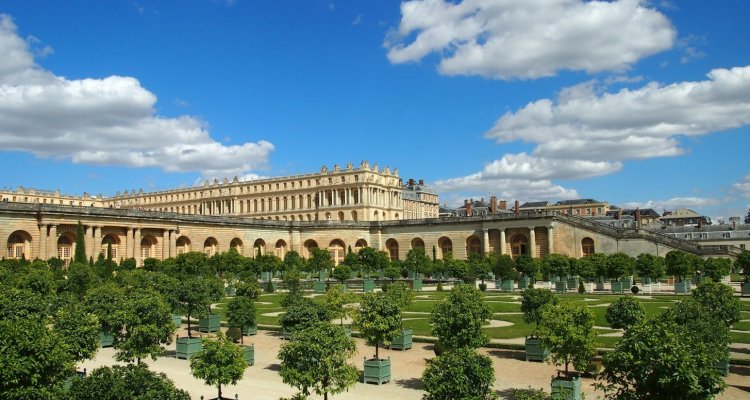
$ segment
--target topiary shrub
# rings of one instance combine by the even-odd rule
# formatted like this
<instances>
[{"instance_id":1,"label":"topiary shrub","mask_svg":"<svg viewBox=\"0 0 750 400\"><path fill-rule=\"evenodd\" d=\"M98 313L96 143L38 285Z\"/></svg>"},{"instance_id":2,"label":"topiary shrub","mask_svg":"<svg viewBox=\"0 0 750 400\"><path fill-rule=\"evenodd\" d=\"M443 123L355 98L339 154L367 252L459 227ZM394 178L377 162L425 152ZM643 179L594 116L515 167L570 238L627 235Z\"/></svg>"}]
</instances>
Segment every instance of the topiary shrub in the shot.
<instances>
[{"instance_id":1,"label":"topiary shrub","mask_svg":"<svg viewBox=\"0 0 750 400\"><path fill-rule=\"evenodd\" d=\"M579 294L581 294L585 293L585 288L584 284L582 280L579 280L578 291Z\"/></svg>"},{"instance_id":2,"label":"topiary shrub","mask_svg":"<svg viewBox=\"0 0 750 400\"><path fill-rule=\"evenodd\" d=\"M225 335L235 343L239 342L242 337L242 333L239 327L229 327Z\"/></svg>"},{"instance_id":3,"label":"topiary shrub","mask_svg":"<svg viewBox=\"0 0 750 400\"><path fill-rule=\"evenodd\" d=\"M634 294L638 294L640 290L636 285L633 285L631 288L631 292Z\"/></svg>"},{"instance_id":4,"label":"topiary shrub","mask_svg":"<svg viewBox=\"0 0 750 400\"><path fill-rule=\"evenodd\" d=\"M439 356L443 354L446 350L445 346L439 341L438 341L434 344L434 348L433 349L436 356Z\"/></svg>"},{"instance_id":5,"label":"topiary shrub","mask_svg":"<svg viewBox=\"0 0 750 400\"><path fill-rule=\"evenodd\" d=\"M267 282L265 289L265 292L268 293L274 293L275 291L272 280L269 279Z\"/></svg>"},{"instance_id":6,"label":"topiary shrub","mask_svg":"<svg viewBox=\"0 0 750 400\"><path fill-rule=\"evenodd\" d=\"M487 284L485 283L481 283L479 284L479 288L482 292L486 291L487 287Z\"/></svg>"},{"instance_id":7,"label":"topiary shrub","mask_svg":"<svg viewBox=\"0 0 750 400\"><path fill-rule=\"evenodd\" d=\"M441 282L439 282L437 286L437 291L440 292L444 291L444 290L443 286Z\"/></svg>"}]
</instances>

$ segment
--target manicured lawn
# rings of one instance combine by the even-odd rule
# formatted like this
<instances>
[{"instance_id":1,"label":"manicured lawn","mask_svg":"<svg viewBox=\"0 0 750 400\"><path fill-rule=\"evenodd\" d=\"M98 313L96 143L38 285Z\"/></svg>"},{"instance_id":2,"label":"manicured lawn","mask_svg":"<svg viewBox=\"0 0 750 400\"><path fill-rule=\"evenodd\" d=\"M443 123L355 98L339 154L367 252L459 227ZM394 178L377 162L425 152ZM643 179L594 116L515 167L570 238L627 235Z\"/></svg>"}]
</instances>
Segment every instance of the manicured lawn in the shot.
<instances>
[{"instance_id":1,"label":"manicured lawn","mask_svg":"<svg viewBox=\"0 0 750 400\"><path fill-rule=\"evenodd\" d=\"M732 328L733 329L737 330L750 331L750 321L740 321L733 325Z\"/></svg>"},{"instance_id":2,"label":"manicured lawn","mask_svg":"<svg viewBox=\"0 0 750 400\"><path fill-rule=\"evenodd\" d=\"M750 344L750 332L746 333L742 332L730 332L730 335L732 339L732 342L737 343Z\"/></svg>"}]
</instances>

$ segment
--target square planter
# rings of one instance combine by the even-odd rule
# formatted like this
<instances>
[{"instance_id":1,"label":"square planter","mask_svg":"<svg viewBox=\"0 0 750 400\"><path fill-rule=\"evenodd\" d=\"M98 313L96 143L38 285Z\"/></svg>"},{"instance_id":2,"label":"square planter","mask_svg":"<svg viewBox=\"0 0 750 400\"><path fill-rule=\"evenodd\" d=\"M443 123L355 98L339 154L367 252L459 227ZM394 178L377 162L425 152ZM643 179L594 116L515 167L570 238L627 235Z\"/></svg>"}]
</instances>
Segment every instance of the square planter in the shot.
<instances>
[{"instance_id":1,"label":"square planter","mask_svg":"<svg viewBox=\"0 0 750 400\"><path fill-rule=\"evenodd\" d=\"M391 361L389 357L388 359L378 359L364 360L363 383L367 383L371 382L379 385L391 381Z\"/></svg>"},{"instance_id":2,"label":"square planter","mask_svg":"<svg viewBox=\"0 0 750 400\"><path fill-rule=\"evenodd\" d=\"M293 332L282 328L282 339L285 340L290 340Z\"/></svg>"},{"instance_id":3,"label":"square planter","mask_svg":"<svg viewBox=\"0 0 750 400\"><path fill-rule=\"evenodd\" d=\"M514 290L514 283L513 279L506 279L501 281L501 290L507 292L513 292Z\"/></svg>"},{"instance_id":4,"label":"square planter","mask_svg":"<svg viewBox=\"0 0 750 400\"><path fill-rule=\"evenodd\" d=\"M233 285L229 285L225 287L225 292L227 296L235 296L236 292L236 291Z\"/></svg>"},{"instance_id":5,"label":"square planter","mask_svg":"<svg viewBox=\"0 0 750 400\"><path fill-rule=\"evenodd\" d=\"M567 279L567 284L568 288L577 290L579 282L579 281L578 277L571 277Z\"/></svg>"},{"instance_id":6,"label":"square planter","mask_svg":"<svg viewBox=\"0 0 750 400\"><path fill-rule=\"evenodd\" d=\"M181 327L182 321L182 316L180 315L173 314L172 317L172 321L175 326L179 329Z\"/></svg>"},{"instance_id":7,"label":"square planter","mask_svg":"<svg viewBox=\"0 0 750 400\"><path fill-rule=\"evenodd\" d=\"M579 377L567 378L558 377L552 379L551 386L551 395L552 399L569 400L579 400L582 394L581 387L581 381Z\"/></svg>"},{"instance_id":8,"label":"square planter","mask_svg":"<svg viewBox=\"0 0 750 400\"><path fill-rule=\"evenodd\" d=\"M676 294L684 294L689 293L692 288L692 285L690 281L683 281L681 282L676 282L674 285L675 290L674 288Z\"/></svg>"},{"instance_id":9,"label":"square planter","mask_svg":"<svg viewBox=\"0 0 750 400\"><path fill-rule=\"evenodd\" d=\"M242 331L242 334L245 336L249 336L256 335L257 333L257 325L249 327L245 327Z\"/></svg>"},{"instance_id":10,"label":"square planter","mask_svg":"<svg viewBox=\"0 0 750 400\"><path fill-rule=\"evenodd\" d=\"M176 339L176 357L183 359L189 359L196 353L201 350L202 346L201 339L199 338L193 338L184 337Z\"/></svg>"},{"instance_id":11,"label":"square planter","mask_svg":"<svg viewBox=\"0 0 750 400\"><path fill-rule=\"evenodd\" d=\"M410 281L412 288L413 291L422 291L423 283L421 278L415 278Z\"/></svg>"},{"instance_id":12,"label":"square planter","mask_svg":"<svg viewBox=\"0 0 750 400\"><path fill-rule=\"evenodd\" d=\"M198 330L201 332L207 332L205 333L214 332L218 332L221 326L220 323L220 316L217 314L210 314L205 317L199 319L198 324Z\"/></svg>"},{"instance_id":13,"label":"square planter","mask_svg":"<svg viewBox=\"0 0 750 400\"><path fill-rule=\"evenodd\" d=\"M266 282L272 278L272 275L270 271L263 271L261 274L261 280L265 282Z\"/></svg>"},{"instance_id":14,"label":"square planter","mask_svg":"<svg viewBox=\"0 0 750 400\"><path fill-rule=\"evenodd\" d=\"M560 293L564 293L567 292L567 282L564 280L557 280L559 281L555 282L555 286L556 292Z\"/></svg>"},{"instance_id":15,"label":"square planter","mask_svg":"<svg viewBox=\"0 0 750 400\"><path fill-rule=\"evenodd\" d=\"M611 284L611 291L612 293L621 294L623 293L624 282L618 281L612 281Z\"/></svg>"},{"instance_id":16,"label":"square planter","mask_svg":"<svg viewBox=\"0 0 750 400\"><path fill-rule=\"evenodd\" d=\"M313 285L313 289L315 293L325 293L326 291L326 282L322 281L315 281Z\"/></svg>"},{"instance_id":17,"label":"square planter","mask_svg":"<svg viewBox=\"0 0 750 400\"><path fill-rule=\"evenodd\" d=\"M627 277L626 276L623 280L623 289L626 290L630 290L630 289L633 285L633 277L631 276Z\"/></svg>"},{"instance_id":18,"label":"square planter","mask_svg":"<svg viewBox=\"0 0 750 400\"><path fill-rule=\"evenodd\" d=\"M254 345L249 345L251 346L244 346L243 349L244 354L244 358L248 366L250 366L254 365Z\"/></svg>"},{"instance_id":19,"label":"square planter","mask_svg":"<svg viewBox=\"0 0 750 400\"><path fill-rule=\"evenodd\" d=\"M326 279L327 279L328 275L329 274L325 271L318 271L318 278L321 282L322 281Z\"/></svg>"},{"instance_id":20,"label":"square planter","mask_svg":"<svg viewBox=\"0 0 750 400\"><path fill-rule=\"evenodd\" d=\"M550 282L555 283L560 281L559 277L557 276L550 276L549 279Z\"/></svg>"},{"instance_id":21,"label":"square planter","mask_svg":"<svg viewBox=\"0 0 750 400\"><path fill-rule=\"evenodd\" d=\"M363 282L363 291L366 292L373 292L375 287L375 281L372 279L365 279Z\"/></svg>"},{"instance_id":22,"label":"square planter","mask_svg":"<svg viewBox=\"0 0 750 400\"><path fill-rule=\"evenodd\" d=\"M389 347L390 349L405 350L412 348L412 332L413 332L411 328L402 329L402 335L394 339Z\"/></svg>"},{"instance_id":23,"label":"square planter","mask_svg":"<svg viewBox=\"0 0 750 400\"><path fill-rule=\"evenodd\" d=\"M351 326L344 326L343 329L347 337L352 337L352 330Z\"/></svg>"},{"instance_id":24,"label":"square planter","mask_svg":"<svg viewBox=\"0 0 750 400\"><path fill-rule=\"evenodd\" d=\"M741 285L741 293L743 296L748 295L750 295L750 282L742 282Z\"/></svg>"},{"instance_id":25,"label":"square planter","mask_svg":"<svg viewBox=\"0 0 750 400\"><path fill-rule=\"evenodd\" d=\"M496 289L500 290L502 286L502 280L495 280L495 289Z\"/></svg>"},{"instance_id":26,"label":"square planter","mask_svg":"<svg viewBox=\"0 0 750 400\"><path fill-rule=\"evenodd\" d=\"M530 283L530 279L531 278L523 276L525 277L519 277L517 286L519 290L523 290L527 289Z\"/></svg>"},{"instance_id":27,"label":"square planter","mask_svg":"<svg viewBox=\"0 0 750 400\"><path fill-rule=\"evenodd\" d=\"M644 294L652 294L653 289L653 285L651 284L644 284L640 286L640 290L641 289L639 293Z\"/></svg>"},{"instance_id":28,"label":"square planter","mask_svg":"<svg viewBox=\"0 0 750 400\"><path fill-rule=\"evenodd\" d=\"M113 346L114 336L106 332L102 331L101 331L99 335L99 340L101 348L102 347L109 347Z\"/></svg>"},{"instance_id":29,"label":"square planter","mask_svg":"<svg viewBox=\"0 0 750 400\"><path fill-rule=\"evenodd\" d=\"M713 369L717 371L720 375L725 377L728 376L729 372L729 364L728 360L722 360L724 361L719 361L714 364Z\"/></svg>"},{"instance_id":30,"label":"square planter","mask_svg":"<svg viewBox=\"0 0 750 400\"><path fill-rule=\"evenodd\" d=\"M526 337L525 341L526 357L526 361L537 361L544 362L547 358L549 354L549 348L543 347L541 339L537 337Z\"/></svg>"},{"instance_id":31,"label":"square planter","mask_svg":"<svg viewBox=\"0 0 750 400\"><path fill-rule=\"evenodd\" d=\"M593 293L594 291L594 284L590 282L584 282L584 285L583 283L585 293Z\"/></svg>"},{"instance_id":32,"label":"square planter","mask_svg":"<svg viewBox=\"0 0 750 400\"><path fill-rule=\"evenodd\" d=\"M605 285L604 278L600 276L597 281L596 284L596 290L599 291L604 291L605 289Z\"/></svg>"}]
</instances>

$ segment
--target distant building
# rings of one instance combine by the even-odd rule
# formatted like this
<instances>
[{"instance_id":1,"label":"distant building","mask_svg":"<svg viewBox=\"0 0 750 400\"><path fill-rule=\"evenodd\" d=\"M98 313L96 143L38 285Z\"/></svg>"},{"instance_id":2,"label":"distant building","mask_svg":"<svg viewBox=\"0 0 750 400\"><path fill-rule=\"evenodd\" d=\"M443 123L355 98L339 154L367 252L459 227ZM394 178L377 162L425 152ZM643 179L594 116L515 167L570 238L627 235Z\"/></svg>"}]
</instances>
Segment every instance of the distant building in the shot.
<instances>
[{"instance_id":1,"label":"distant building","mask_svg":"<svg viewBox=\"0 0 750 400\"><path fill-rule=\"evenodd\" d=\"M631 220L635 222L639 222L639 227L646 227L659 225L659 218L662 216L657 212L651 208L645 209L621 209L612 205L611 210L606 213L607 216L617 220Z\"/></svg>"},{"instance_id":2,"label":"distant building","mask_svg":"<svg viewBox=\"0 0 750 400\"><path fill-rule=\"evenodd\" d=\"M601 216L605 216L610 209L608 202L602 202L592 199L576 199L572 200L563 200L551 205L549 201L528 202L521 205L519 209L522 214L568 215L584 217Z\"/></svg>"},{"instance_id":3,"label":"distant building","mask_svg":"<svg viewBox=\"0 0 750 400\"><path fill-rule=\"evenodd\" d=\"M403 209L403 219L437 218L439 215L439 211L438 194L435 190L430 188L425 185L424 180L420 180L417 182L413 179L409 179L402 191Z\"/></svg>"},{"instance_id":4,"label":"distant building","mask_svg":"<svg viewBox=\"0 0 750 400\"><path fill-rule=\"evenodd\" d=\"M502 200L498 201L496 197L492 196L489 203L485 202L484 198L480 199L481 200L468 199L464 201L464 205L453 210L453 216L457 217L476 216L482 216L504 214L513 214L512 211L507 210L507 201Z\"/></svg>"},{"instance_id":5,"label":"distant building","mask_svg":"<svg viewBox=\"0 0 750 400\"><path fill-rule=\"evenodd\" d=\"M703 216L690 209L680 208L673 212L669 211L665 211L663 215L659 220L663 226L667 227L678 226L694 226L701 227L705 225L711 225L711 220L709 217Z\"/></svg>"}]
</instances>

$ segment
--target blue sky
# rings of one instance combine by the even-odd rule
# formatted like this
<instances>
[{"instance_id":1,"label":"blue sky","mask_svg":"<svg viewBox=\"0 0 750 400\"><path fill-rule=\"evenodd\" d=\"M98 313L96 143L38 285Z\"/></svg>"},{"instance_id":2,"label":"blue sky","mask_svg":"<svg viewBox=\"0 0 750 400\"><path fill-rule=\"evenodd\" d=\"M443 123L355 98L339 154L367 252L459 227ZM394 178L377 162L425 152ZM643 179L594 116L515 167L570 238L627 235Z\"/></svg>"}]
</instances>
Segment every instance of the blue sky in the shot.
<instances>
[{"instance_id":1,"label":"blue sky","mask_svg":"<svg viewBox=\"0 0 750 400\"><path fill-rule=\"evenodd\" d=\"M750 172L745 155L750 145L750 2L742 0L585 2L580 0L390 1L338 0L275 1L64 1L9 0L0 4L0 154L5 171L0 187L25 186L66 192L111 195L123 190L156 190L193 185L207 178L276 176L319 171L320 166L363 161L398 168L403 179L422 179L439 190L442 202L454 206L467 198L497 196L510 202L591 197L622 206L652 207L659 211L686 206L715 218L746 214L750 200Z\"/></svg>"}]
</instances>

